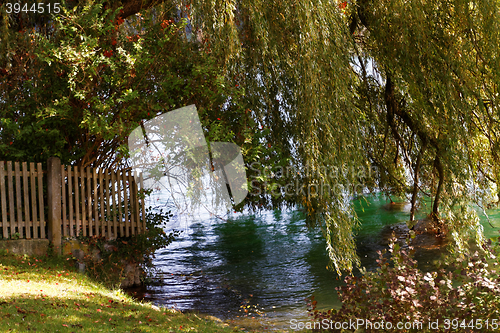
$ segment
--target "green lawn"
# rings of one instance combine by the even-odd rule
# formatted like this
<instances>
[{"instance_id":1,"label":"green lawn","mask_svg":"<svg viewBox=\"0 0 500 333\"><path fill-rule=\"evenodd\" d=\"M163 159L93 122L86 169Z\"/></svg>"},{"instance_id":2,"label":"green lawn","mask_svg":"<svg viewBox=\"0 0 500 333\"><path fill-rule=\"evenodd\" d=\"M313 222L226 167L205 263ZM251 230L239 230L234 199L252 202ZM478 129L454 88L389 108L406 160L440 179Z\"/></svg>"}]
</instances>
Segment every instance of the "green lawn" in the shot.
<instances>
[{"instance_id":1,"label":"green lawn","mask_svg":"<svg viewBox=\"0 0 500 333\"><path fill-rule=\"evenodd\" d=\"M5 332L132 332L233 332L242 330L236 327L229 327L223 323L204 319L201 315L180 313L169 309L159 308L149 303L142 303L134 300L119 290L111 290L93 281L85 275L76 271L69 262L59 258L36 258L25 256L13 255L3 251L0 255L0 331Z\"/></svg>"}]
</instances>

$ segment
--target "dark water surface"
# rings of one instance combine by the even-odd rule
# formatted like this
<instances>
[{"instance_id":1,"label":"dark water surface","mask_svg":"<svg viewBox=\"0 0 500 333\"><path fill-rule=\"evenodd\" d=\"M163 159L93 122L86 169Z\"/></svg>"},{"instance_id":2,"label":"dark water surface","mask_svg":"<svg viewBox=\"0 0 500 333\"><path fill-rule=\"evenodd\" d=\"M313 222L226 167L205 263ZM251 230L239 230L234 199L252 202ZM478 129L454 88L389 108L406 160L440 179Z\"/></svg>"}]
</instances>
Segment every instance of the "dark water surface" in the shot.
<instances>
[{"instance_id":1,"label":"dark water surface","mask_svg":"<svg viewBox=\"0 0 500 333\"><path fill-rule=\"evenodd\" d=\"M157 252L154 264L160 271L154 284L143 288L128 290L137 298L147 300L162 306L171 307L184 311L196 311L214 316L248 328L272 329L287 328L291 319L307 319L307 307L305 299L314 295L319 309L338 308L340 304L335 288L341 284L336 274L326 269L328 263L324 239L320 231L308 231L302 215L299 211L272 211L254 215L233 214L225 221L207 216L187 222L175 217L167 228L182 230L181 236L168 247ZM357 237L358 253L364 267L371 269L376 267L377 251L384 248L391 228L409 219L409 206L390 206L383 196L374 196L365 201L356 201L356 209L362 224ZM424 265L430 265L440 254L434 250L419 255L418 260ZM490 237L499 233L484 222L485 234ZM490 216L494 226L500 226L500 212Z\"/></svg>"}]
</instances>

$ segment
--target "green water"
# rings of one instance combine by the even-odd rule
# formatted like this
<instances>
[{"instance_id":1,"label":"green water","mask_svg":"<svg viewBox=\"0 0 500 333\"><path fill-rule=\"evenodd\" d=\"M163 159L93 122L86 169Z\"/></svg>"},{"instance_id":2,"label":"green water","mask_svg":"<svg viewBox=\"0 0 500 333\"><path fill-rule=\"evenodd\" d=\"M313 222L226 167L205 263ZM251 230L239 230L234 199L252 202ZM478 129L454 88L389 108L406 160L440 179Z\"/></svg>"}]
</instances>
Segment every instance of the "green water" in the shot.
<instances>
[{"instance_id":1,"label":"green water","mask_svg":"<svg viewBox=\"0 0 500 333\"><path fill-rule=\"evenodd\" d=\"M341 306L335 288L342 283L336 274L326 269L328 259L325 250L325 242L320 232L307 230L302 214L297 211L284 212L276 210L255 215L234 214L224 221L206 216L196 220L184 221L176 217L167 228L183 230L182 236L167 248L157 252L155 263L160 272L154 284L140 289L132 290L138 298L149 300L157 304L187 311L194 310L245 326L271 329L287 327L291 319L306 319L307 308L305 299L314 295L320 309L324 309ZM404 222L409 219L409 207L390 206L383 196L372 196L366 201L357 199L355 207L362 224L357 236L358 253L362 266L371 269L376 268L377 251L385 248L390 227ZM432 267L432 263L439 255L439 249L420 253L418 259L424 266ZM485 234L490 237L498 235L497 231L484 220ZM493 226L500 226L500 212L489 212Z\"/></svg>"}]
</instances>

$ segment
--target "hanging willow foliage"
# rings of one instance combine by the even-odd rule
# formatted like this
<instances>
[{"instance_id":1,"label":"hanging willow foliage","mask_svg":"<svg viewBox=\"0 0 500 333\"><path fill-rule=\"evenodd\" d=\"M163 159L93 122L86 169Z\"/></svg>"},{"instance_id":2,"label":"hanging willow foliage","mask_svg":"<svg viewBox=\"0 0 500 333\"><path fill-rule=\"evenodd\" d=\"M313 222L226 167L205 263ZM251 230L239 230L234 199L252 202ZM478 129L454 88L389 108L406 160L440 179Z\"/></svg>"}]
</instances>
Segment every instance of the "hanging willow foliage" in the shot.
<instances>
[{"instance_id":1,"label":"hanging willow foliage","mask_svg":"<svg viewBox=\"0 0 500 333\"><path fill-rule=\"evenodd\" d=\"M129 0L100 2L83 0L64 3L69 9L84 10L83 4L102 8L84 20L77 17L64 21L66 26L109 22L103 18L121 7L119 25L125 20L113 39L99 27L86 30L96 32L91 37L76 28L74 41L81 35L95 43L105 42L106 54L89 53L97 89L79 82L82 96L93 96L94 103L124 119L121 128L113 127L102 136L97 125L71 140L71 132L60 140L76 159L83 154L90 161L105 161L98 154L72 152L73 147L84 141L88 152L99 146L95 138L112 143L114 148L106 151L108 157L126 137L128 129L136 127L140 119L160 114L189 101L197 105L208 140L232 141L243 148L251 192L246 201L247 208L299 207L306 211L309 224L323 228L332 265L337 271L350 270L356 263L355 233L358 222L351 203L353 197L368 190L380 190L404 196L412 203L410 220L427 196L432 202L429 216L441 231L452 233L459 249L463 248L468 232L481 241L481 229L475 207L485 208L497 201L496 184L500 179L498 166L499 138L498 87L500 76L500 18L498 1L371 1L303 1L295 0L261 1L239 0L149 1ZM9 88L13 50L27 42L19 37L23 30L17 17L6 15L3 7L1 45L8 51L0 54L2 79L2 128L13 126L11 108L21 108L19 92ZM70 118L79 107L92 115L93 109L72 95L68 108L52 111ZM120 45L122 53L136 59L135 70L121 66L113 57ZM3 135L1 152L8 156L10 140L20 152L19 138ZM45 91L33 107L52 105L53 99ZM160 39L167 26L174 22L180 34ZM126 44L133 32L148 44ZM63 60L52 67L66 70L75 65ZM60 94L66 94L66 81L60 83L56 72L51 80L61 85ZM114 73L100 67L99 62L112 65L116 62ZM51 46L55 55L64 52L55 41ZM45 126L40 115L24 113ZM149 74L135 78L138 67ZM73 129L86 127L73 119ZM116 96L117 105L110 103L109 96ZM71 47L79 48L79 42L68 42ZM101 93L104 85L113 95ZM16 78L21 77L19 64ZM24 114L17 112L16 119Z\"/></svg>"},{"instance_id":2,"label":"hanging willow foliage","mask_svg":"<svg viewBox=\"0 0 500 333\"><path fill-rule=\"evenodd\" d=\"M290 167L301 171L289 178L283 177L278 181L282 187L293 181L307 189L288 196L284 190L270 200L275 204L282 199L302 206L307 210L310 221L324 227L328 252L336 270L351 269L351 264L357 262L353 232L357 223L349 200L361 190L355 186L362 181L364 189L374 187L408 197L412 204L411 221L420 202L427 196L432 200L430 217L442 233L451 232L459 249L463 249L467 237L472 234L482 241L481 228L474 204L484 209L496 200L496 183L499 179L498 166L498 82L500 74L499 49L499 3L495 1L379 1L361 0L352 2L318 1L192 1L188 10L207 47L217 55L230 76L242 76L247 100L255 118L262 126L272 129L267 139L275 147L278 159L286 159ZM366 171L374 166L377 171L361 179L354 170L361 167ZM317 191L320 187L342 189L338 191Z\"/></svg>"},{"instance_id":3,"label":"hanging willow foliage","mask_svg":"<svg viewBox=\"0 0 500 333\"><path fill-rule=\"evenodd\" d=\"M356 105L355 90L359 80L351 65L353 57L354 41L350 36L347 17L342 13L337 2L303 1L256 1L208 2L192 2L193 23L202 36L204 45L212 50L223 63L230 77L241 77L244 84L246 101L255 119L262 127L271 129L265 140L273 147L272 160L260 160L276 172L278 164L282 172L267 181L275 183L278 189L268 186L265 195L269 195L269 208L284 202L301 205L306 210L310 224L322 226L328 245L327 250L335 268L350 270L357 259L355 248L354 231L357 221L348 199L353 195L350 187L358 181L353 170L370 168L369 160L361 153L363 149L362 114Z\"/></svg>"}]
</instances>

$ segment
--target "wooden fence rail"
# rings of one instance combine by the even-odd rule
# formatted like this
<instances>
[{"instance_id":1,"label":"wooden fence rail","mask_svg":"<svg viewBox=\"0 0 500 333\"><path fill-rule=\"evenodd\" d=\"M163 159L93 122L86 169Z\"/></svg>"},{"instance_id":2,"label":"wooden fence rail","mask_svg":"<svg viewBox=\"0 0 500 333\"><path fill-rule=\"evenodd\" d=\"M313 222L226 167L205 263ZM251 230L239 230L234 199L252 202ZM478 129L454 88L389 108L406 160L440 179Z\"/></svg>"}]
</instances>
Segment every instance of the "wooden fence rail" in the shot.
<instances>
[{"instance_id":1,"label":"wooden fence rail","mask_svg":"<svg viewBox=\"0 0 500 333\"><path fill-rule=\"evenodd\" d=\"M49 238L56 246L61 244L61 237L65 236L74 237L79 235L88 236L103 236L107 239L136 235L146 230L144 198L139 196L139 191L143 186L142 174L138 176L130 171L116 171L61 165L60 160L52 157L48 162L48 170L43 172L41 163L36 164L24 162L0 161L0 235L4 238ZM47 189L46 203L44 196L44 185Z\"/></svg>"}]
</instances>

